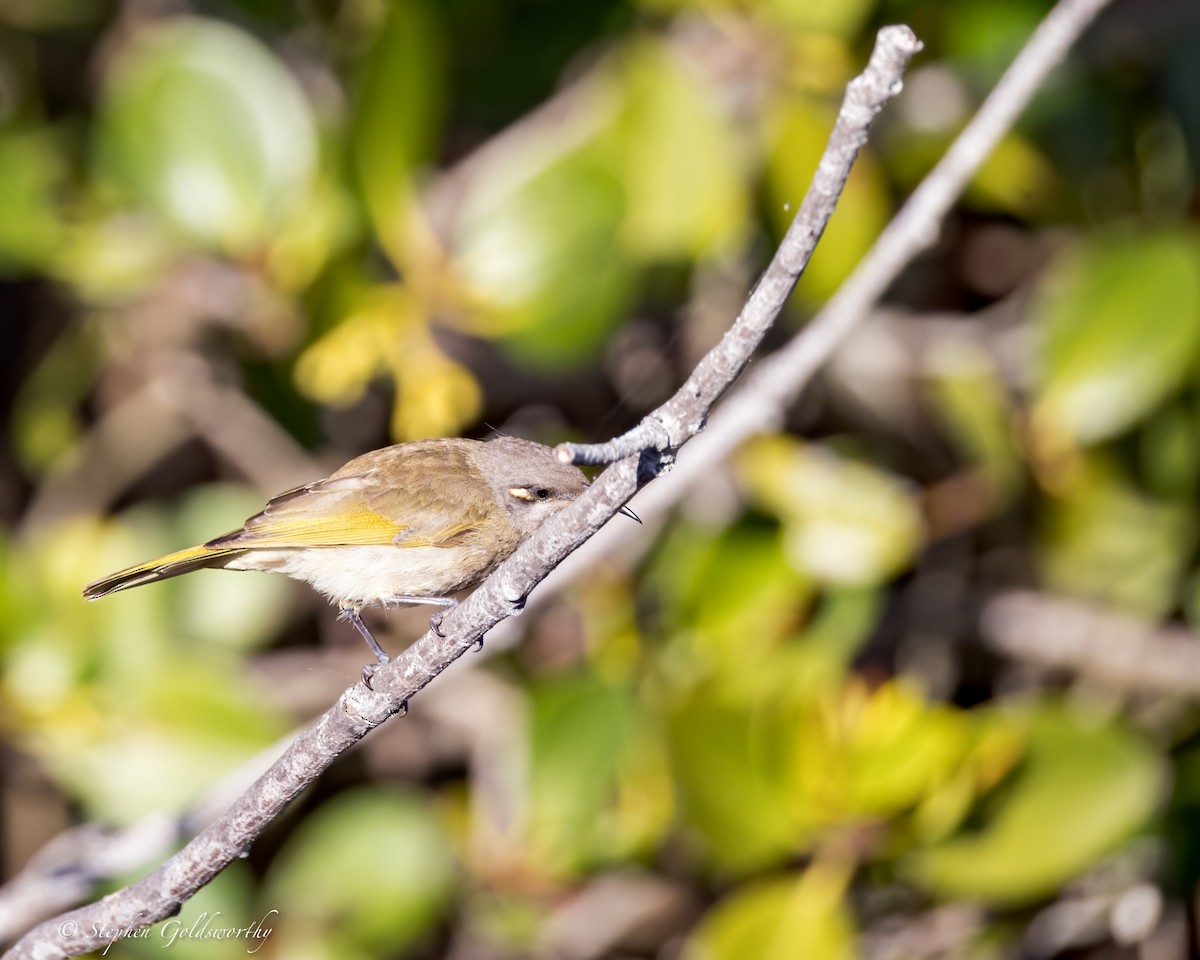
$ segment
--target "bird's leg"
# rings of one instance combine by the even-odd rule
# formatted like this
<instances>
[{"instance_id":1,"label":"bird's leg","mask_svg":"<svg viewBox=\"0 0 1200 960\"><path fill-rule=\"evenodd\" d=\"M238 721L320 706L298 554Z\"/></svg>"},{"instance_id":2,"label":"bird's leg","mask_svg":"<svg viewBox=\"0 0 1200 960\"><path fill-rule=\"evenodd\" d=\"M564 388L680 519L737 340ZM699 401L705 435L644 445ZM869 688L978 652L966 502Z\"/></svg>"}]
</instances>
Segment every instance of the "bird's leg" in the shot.
<instances>
[{"instance_id":1,"label":"bird's leg","mask_svg":"<svg viewBox=\"0 0 1200 960\"><path fill-rule=\"evenodd\" d=\"M358 610L353 608L343 607L340 611L341 616L353 625L369 646L375 655L380 666L390 662L390 658L373 636L362 620Z\"/></svg>"},{"instance_id":2,"label":"bird's leg","mask_svg":"<svg viewBox=\"0 0 1200 960\"><path fill-rule=\"evenodd\" d=\"M458 605L460 601L456 598L450 597L437 597L401 595L395 595L387 598L386 603L404 603L421 604L442 606L448 610ZM440 638L444 638L441 628L441 622L446 610L438 610L430 617L429 624L431 631Z\"/></svg>"}]
</instances>

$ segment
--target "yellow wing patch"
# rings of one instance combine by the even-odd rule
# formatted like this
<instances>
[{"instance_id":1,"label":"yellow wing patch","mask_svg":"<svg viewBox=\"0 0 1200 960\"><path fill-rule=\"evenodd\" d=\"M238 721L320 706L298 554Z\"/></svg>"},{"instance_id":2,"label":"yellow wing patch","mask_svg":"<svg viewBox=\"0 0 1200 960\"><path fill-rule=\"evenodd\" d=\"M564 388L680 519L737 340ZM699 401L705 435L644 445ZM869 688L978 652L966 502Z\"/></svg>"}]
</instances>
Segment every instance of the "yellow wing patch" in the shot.
<instances>
[{"instance_id":1,"label":"yellow wing patch","mask_svg":"<svg viewBox=\"0 0 1200 960\"><path fill-rule=\"evenodd\" d=\"M207 548L267 549L347 546L394 546L411 547L445 545L474 526L474 522L437 524L437 529L415 530L412 525L385 515L371 505L379 492L369 477L343 476L292 490L272 500L263 511L247 521L242 528L206 543Z\"/></svg>"}]
</instances>

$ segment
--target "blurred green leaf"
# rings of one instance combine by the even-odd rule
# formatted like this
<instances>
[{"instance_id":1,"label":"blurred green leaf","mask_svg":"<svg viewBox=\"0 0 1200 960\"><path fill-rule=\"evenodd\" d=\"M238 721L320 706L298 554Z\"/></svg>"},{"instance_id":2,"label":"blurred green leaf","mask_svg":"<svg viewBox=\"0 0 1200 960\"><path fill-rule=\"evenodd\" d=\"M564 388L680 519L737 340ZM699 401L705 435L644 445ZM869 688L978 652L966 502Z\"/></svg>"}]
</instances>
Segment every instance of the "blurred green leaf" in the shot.
<instances>
[{"instance_id":1,"label":"blurred green leaf","mask_svg":"<svg viewBox=\"0 0 1200 960\"><path fill-rule=\"evenodd\" d=\"M762 657L780 646L806 610L812 595L811 585L788 564L779 530L768 526L738 525L703 546L686 534L668 542L657 562L654 578L666 594L673 631L689 674L702 676L714 671L736 676L745 669L753 671Z\"/></svg>"},{"instance_id":2,"label":"blurred green leaf","mask_svg":"<svg viewBox=\"0 0 1200 960\"><path fill-rule=\"evenodd\" d=\"M1093 599L1150 618L1161 616L1175 606L1181 578L1195 539L1195 514L1190 503L1154 500L1129 484L1112 466L1094 456L1084 459L1079 478L1063 496L1048 501L1039 556L1042 575L1052 589Z\"/></svg>"},{"instance_id":3,"label":"blurred green leaf","mask_svg":"<svg viewBox=\"0 0 1200 960\"><path fill-rule=\"evenodd\" d=\"M1054 450L1063 437L1080 444L1090 444L1116 436L1135 424L1174 392L1195 363L1200 337L1200 248L1191 234L1166 231L1092 238L1056 260L1047 271L1031 313L1042 334L1041 366L1033 424L1040 446Z\"/></svg>"},{"instance_id":4,"label":"blurred green leaf","mask_svg":"<svg viewBox=\"0 0 1200 960\"><path fill-rule=\"evenodd\" d=\"M665 828L665 809L662 803L618 805L623 779L631 775L642 782L633 784L634 789L655 791L662 759L646 755L645 748L656 739L638 702L624 689L587 677L554 679L538 685L531 691L530 780L527 837L538 866L551 873L571 873L595 864L631 855Z\"/></svg>"},{"instance_id":5,"label":"blurred green leaf","mask_svg":"<svg viewBox=\"0 0 1200 960\"><path fill-rule=\"evenodd\" d=\"M57 781L84 804L90 816L105 822L124 824L152 814L184 809L208 786L262 750L285 732L285 723L248 681L231 678L229 671L183 657L167 671L159 674L152 691L137 691L132 695L111 685L78 692L65 715L25 734L24 743L47 766Z\"/></svg>"},{"instance_id":6,"label":"blurred green leaf","mask_svg":"<svg viewBox=\"0 0 1200 960\"><path fill-rule=\"evenodd\" d=\"M62 237L63 227L58 214L54 194L65 174L64 163L47 131L21 132L0 128L0 274L45 265Z\"/></svg>"},{"instance_id":7,"label":"blurred green leaf","mask_svg":"<svg viewBox=\"0 0 1200 960\"><path fill-rule=\"evenodd\" d=\"M995 902L1026 902L1049 894L1096 862L1146 823L1157 807L1166 781L1163 761L1151 744L1118 724L1060 706L1035 706L1016 722L1028 724L1028 752L1008 795L1000 799L992 816L978 833L962 836L912 856L910 870L919 881L942 896L975 898Z\"/></svg>"},{"instance_id":8,"label":"blurred green leaf","mask_svg":"<svg viewBox=\"0 0 1200 960\"><path fill-rule=\"evenodd\" d=\"M954 57L977 74L977 79L982 82L992 82L1010 62L1026 41L1045 13L1045 6L1037 0L961 0L940 10L940 22L944 34L944 48L947 54Z\"/></svg>"},{"instance_id":9,"label":"blurred green leaf","mask_svg":"<svg viewBox=\"0 0 1200 960\"><path fill-rule=\"evenodd\" d=\"M735 690L717 680L701 684L670 705L667 732L676 783L686 821L696 831L708 856L721 869L741 873L782 861L807 843L806 827L793 816L789 781L794 747L794 712L790 705L764 702L764 698Z\"/></svg>"},{"instance_id":10,"label":"blurred green leaf","mask_svg":"<svg viewBox=\"0 0 1200 960\"><path fill-rule=\"evenodd\" d=\"M1176 404L1167 407L1149 419L1139 435L1139 459L1142 474L1150 494L1167 499L1186 500L1192 496L1200 481L1200 453L1196 445L1197 427L1195 414Z\"/></svg>"},{"instance_id":11,"label":"blurred green leaf","mask_svg":"<svg viewBox=\"0 0 1200 960\"><path fill-rule=\"evenodd\" d=\"M749 208L744 160L737 148L737 136L721 112L718 94L664 42L644 38L625 49L619 75L621 107L612 132L616 160L627 197L622 233L625 246L636 259L701 257L728 250L745 233Z\"/></svg>"},{"instance_id":12,"label":"blurred green leaf","mask_svg":"<svg viewBox=\"0 0 1200 960\"><path fill-rule=\"evenodd\" d=\"M881 609L883 597L880 590L856 588L833 588L825 591L814 611L812 620L805 625L792 648L795 672L790 681L799 692L812 693L842 681L854 658L875 628Z\"/></svg>"},{"instance_id":13,"label":"blurred green leaf","mask_svg":"<svg viewBox=\"0 0 1200 960\"><path fill-rule=\"evenodd\" d=\"M397 265L405 264L406 224L414 197L413 177L418 166L431 160L434 152L434 137L441 112L444 82L441 43L436 19L421 0L396 0L389 5L387 17L368 56L354 106L351 129L351 151L358 182L378 238Z\"/></svg>"},{"instance_id":14,"label":"blurred green leaf","mask_svg":"<svg viewBox=\"0 0 1200 960\"><path fill-rule=\"evenodd\" d=\"M267 877L263 902L275 907L286 922L272 942L278 956L348 956L398 954L429 934L445 912L454 884L454 863L449 844L426 802L416 794L378 788L358 788L326 802L307 818L288 840Z\"/></svg>"},{"instance_id":15,"label":"blurred green leaf","mask_svg":"<svg viewBox=\"0 0 1200 960\"><path fill-rule=\"evenodd\" d=\"M219 21L177 16L140 28L116 59L105 81L99 131L99 158L102 169L136 201L157 213L166 224L190 240L236 254L245 254L269 242L279 227L309 198L317 161L316 135L308 104L296 81L272 53L245 32Z\"/></svg>"},{"instance_id":16,"label":"blurred green leaf","mask_svg":"<svg viewBox=\"0 0 1200 960\"><path fill-rule=\"evenodd\" d=\"M499 185L496 193L479 189L463 218L457 244L459 269L482 316L475 323L503 335L502 344L515 359L536 370L562 372L591 361L599 352L610 330L621 319L632 294L634 277L620 241L626 196L612 169L586 153L576 153L518 184Z\"/></svg>"},{"instance_id":17,"label":"blurred green leaf","mask_svg":"<svg viewBox=\"0 0 1200 960\"><path fill-rule=\"evenodd\" d=\"M284 734L287 721L238 662L199 638L185 643L193 624L181 623L180 580L149 586L87 605L80 596L82 585L99 575L179 545L179 534L170 532L167 510L141 507L108 524L84 516L48 528L10 553L4 577L15 617L5 637L4 712L13 735L46 765L58 782L98 818L121 823L149 813L183 808L207 785ZM260 637L274 631L281 593L258 591ZM202 506L206 491L201 490L191 501Z\"/></svg>"},{"instance_id":18,"label":"blurred green leaf","mask_svg":"<svg viewBox=\"0 0 1200 960\"><path fill-rule=\"evenodd\" d=\"M14 447L24 469L35 476L56 468L70 467L63 461L76 451L82 424L78 408L94 383L101 360L96 328L89 324L80 324L68 329L55 339L32 372L22 382L14 404L13 419Z\"/></svg>"},{"instance_id":19,"label":"blurred green leaf","mask_svg":"<svg viewBox=\"0 0 1200 960\"><path fill-rule=\"evenodd\" d=\"M801 957L807 960L850 960L857 956L852 916L843 902L849 871L841 865L829 865L818 862L799 876L760 881L740 889L720 903L704 917L688 939L683 952L683 960L741 960L752 957L758 960L782 960Z\"/></svg>"}]
</instances>

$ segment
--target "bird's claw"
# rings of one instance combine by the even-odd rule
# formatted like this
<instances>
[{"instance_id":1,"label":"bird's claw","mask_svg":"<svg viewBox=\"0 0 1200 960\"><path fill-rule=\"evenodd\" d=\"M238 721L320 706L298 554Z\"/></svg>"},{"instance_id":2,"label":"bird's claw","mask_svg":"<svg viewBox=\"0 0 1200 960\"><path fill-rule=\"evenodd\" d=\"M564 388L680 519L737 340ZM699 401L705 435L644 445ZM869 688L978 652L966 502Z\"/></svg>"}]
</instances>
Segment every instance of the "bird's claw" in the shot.
<instances>
[{"instance_id":1,"label":"bird's claw","mask_svg":"<svg viewBox=\"0 0 1200 960\"><path fill-rule=\"evenodd\" d=\"M368 663L363 666L361 674L361 678L364 685L370 690L374 691L372 679L375 672L381 667L391 662L391 658L380 649L377 653L377 661L374 663Z\"/></svg>"}]
</instances>

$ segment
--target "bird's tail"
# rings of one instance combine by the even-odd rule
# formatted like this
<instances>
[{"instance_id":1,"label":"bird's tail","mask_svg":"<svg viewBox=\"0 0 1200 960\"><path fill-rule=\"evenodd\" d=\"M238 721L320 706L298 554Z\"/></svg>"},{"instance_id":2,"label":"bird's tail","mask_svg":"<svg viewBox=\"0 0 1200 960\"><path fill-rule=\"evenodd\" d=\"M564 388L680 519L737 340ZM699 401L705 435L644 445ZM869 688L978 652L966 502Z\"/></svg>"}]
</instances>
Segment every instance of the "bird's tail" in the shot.
<instances>
[{"instance_id":1,"label":"bird's tail","mask_svg":"<svg viewBox=\"0 0 1200 960\"><path fill-rule=\"evenodd\" d=\"M235 556L244 552L244 548L212 548L202 544L159 557L135 566L120 571L91 583L84 588L83 595L87 600L95 600L117 591L176 576L206 567L221 567Z\"/></svg>"}]
</instances>

